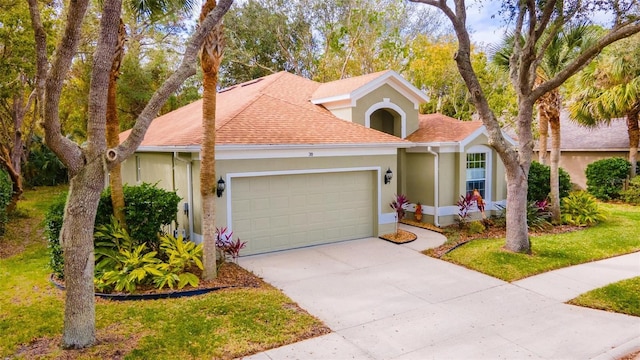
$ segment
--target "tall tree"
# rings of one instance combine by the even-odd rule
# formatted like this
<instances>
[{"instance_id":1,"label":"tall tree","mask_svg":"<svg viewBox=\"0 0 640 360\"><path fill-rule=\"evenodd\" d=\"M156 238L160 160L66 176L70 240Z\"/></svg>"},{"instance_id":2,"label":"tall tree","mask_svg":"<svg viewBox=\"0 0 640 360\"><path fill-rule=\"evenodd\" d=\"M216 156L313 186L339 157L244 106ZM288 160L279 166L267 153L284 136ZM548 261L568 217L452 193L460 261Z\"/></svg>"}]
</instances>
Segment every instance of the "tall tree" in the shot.
<instances>
[{"instance_id":1,"label":"tall tree","mask_svg":"<svg viewBox=\"0 0 640 360\"><path fill-rule=\"evenodd\" d=\"M121 17L119 26L117 43L113 57L109 79L106 119L106 125L107 147L112 148L116 147L119 143L120 123L118 119L117 100L117 82L120 75L120 69L124 57L127 38L127 33L123 19ZM153 22L155 18L165 13L184 10L187 12L191 11L192 4L190 0L182 1L138 1L126 3L131 7L135 19L140 20L146 16ZM111 188L111 200L114 216L122 226L126 228L126 220L124 210L125 204L120 163L115 163L110 170L109 175L109 184Z\"/></svg>"},{"instance_id":2,"label":"tall tree","mask_svg":"<svg viewBox=\"0 0 640 360\"><path fill-rule=\"evenodd\" d=\"M29 25L29 10L27 4L21 1L9 0L0 0L0 164L10 176L13 186L13 194L7 209L10 213L14 209L23 191L22 164L27 160L31 141L39 115L35 88L35 67L32 60L35 54L33 31ZM45 15L45 30L51 33L53 24L51 11Z\"/></svg>"},{"instance_id":3,"label":"tall tree","mask_svg":"<svg viewBox=\"0 0 640 360\"><path fill-rule=\"evenodd\" d=\"M424 91L430 97L430 101L421 105L420 110L423 114L437 112L463 120L471 120L476 108L469 100L469 94L465 84L459 73L453 58L457 48L457 40L452 36L443 36L436 39L421 34L415 37L408 45L410 53L408 69L402 74L416 86ZM487 96L489 103L507 120L514 116L515 110L515 94L505 73L492 63L488 62L484 53L473 51L472 58L473 67L477 71L479 79L483 86L488 89Z\"/></svg>"},{"instance_id":4,"label":"tall tree","mask_svg":"<svg viewBox=\"0 0 640 360\"><path fill-rule=\"evenodd\" d=\"M516 121L519 143L517 149L513 148L506 142L495 114L489 105L484 90L472 65L470 36L467 27L467 7L464 0L454 0L451 7L445 0L411 0L439 8L451 22L458 39L458 49L455 58L459 70L471 95L472 100L489 134L489 143L495 148L505 165L507 181L507 218L506 249L515 252L529 253L531 249L526 218L528 175L533 153L533 138L532 125L534 104L542 95L559 86L571 76L583 68L607 46L616 41L632 35L640 31L640 21L634 12L640 11L635 3L628 6L617 1L611 3L598 1L573 2L551 1L539 3L534 1L511 2L507 1L503 2L503 11L512 16L515 27L513 31L515 39L524 38L523 42L515 41L510 59L510 78L518 97L518 114ZM616 19L611 29L597 39L594 45L585 49L554 76L536 86L535 82L537 68L553 38L565 24L580 16L587 16L594 7L613 14Z\"/></svg>"},{"instance_id":5,"label":"tall tree","mask_svg":"<svg viewBox=\"0 0 640 360\"><path fill-rule=\"evenodd\" d=\"M630 176L634 177L637 172L637 157L640 138L639 116L640 110L640 47L638 43L640 36L636 35L609 49L585 69L576 80L575 92L573 93L569 109L573 119L586 126L593 126L603 123L608 123L614 118L625 117L627 122L627 128L629 140L629 160L631 164Z\"/></svg>"},{"instance_id":6,"label":"tall tree","mask_svg":"<svg viewBox=\"0 0 640 360\"><path fill-rule=\"evenodd\" d=\"M203 254L203 280L212 280L217 276L216 265L215 218L216 175L215 168L215 143L216 135L215 122L218 73L223 53L224 43L222 23L218 23L208 34L200 52L200 59L203 75L203 97L202 114L203 138L201 152L200 187L203 207L202 212ZM200 17L201 23L208 14L216 8L216 0L207 0L203 5Z\"/></svg>"},{"instance_id":7,"label":"tall tree","mask_svg":"<svg viewBox=\"0 0 640 360\"><path fill-rule=\"evenodd\" d=\"M106 144L106 117L107 93L113 53L116 47L122 7L121 0L104 1L101 15L99 36L96 43L91 78L86 142L81 146L62 134L59 117L60 93L78 47L82 23L87 11L89 0L79 0L66 3L63 35L60 39L53 59L49 65L46 51L47 38L41 18L39 5L36 0L29 0L31 20L35 33L37 56L36 61L38 78L45 79L43 95L45 138L48 146L57 154L70 171L70 186L60 238L64 254L66 284L64 326L62 342L65 348L83 348L95 343L95 326L93 230L98 203L107 171L116 163L120 163L134 152L141 142L149 125L169 96L190 76L195 74L197 54L206 36L220 20L231 4L233 0L222 0L193 33L186 44L181 64L178 68L163 84L154 95L138 118L129 137L115 148L108 148Z\"/></svg>"},{"instance_id":8,"label":"tall tree","mask_svg":"<svg viewBox=\"0 0 640 360\"><path fill-rule=\"evenodd\" d=\"M560 115L562 108L562 100L560 88L555 88L541 96L536 102L539 124L539 162L546 165L549 127L551 131L550 171L550 208L552 215L552 222L557 223L561 222L560 203L559 170L560 151L561 147L560 138ZM596 35L596 28L583 23L569 23L564 26L551 40L536 70L535 87L550 79L564 69L568 63L580 54L582 50L592 45L593 40ZM509 67L509 61L513 51L514 36L508 36L494 56L494 61L507 71Z\"/></svg>"}]
</instances>

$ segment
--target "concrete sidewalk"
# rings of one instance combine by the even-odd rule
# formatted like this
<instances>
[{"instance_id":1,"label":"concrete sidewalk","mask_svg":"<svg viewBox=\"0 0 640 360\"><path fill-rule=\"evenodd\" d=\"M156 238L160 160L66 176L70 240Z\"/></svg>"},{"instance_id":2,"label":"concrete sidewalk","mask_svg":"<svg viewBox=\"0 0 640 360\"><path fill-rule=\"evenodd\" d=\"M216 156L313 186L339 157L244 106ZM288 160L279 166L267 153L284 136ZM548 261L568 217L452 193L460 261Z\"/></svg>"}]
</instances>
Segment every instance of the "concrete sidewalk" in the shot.
<instances>
[{"instance_id":1,"label":"concrete sidewalk","mask_svg":"<svg viewBox=\"0 0 640 360\"><path fill-rule=\"evenodd\" d=\"M240 258L240 263L283 291L302 307L319 318L335 332L330 334L253 355L247 359L492 359L498 358L515 359L613 359L640 348L640 318L567 305L562 302L575 293L621 279L640 275L639 253L564 269L522 280L511 284L449 263L425 256L417 252L445 241L443 235L411 227L410 231L419 234L419 240L405 245L397 245L374 238L370 238L277 253Z\"/></svg>"}]
</instances>

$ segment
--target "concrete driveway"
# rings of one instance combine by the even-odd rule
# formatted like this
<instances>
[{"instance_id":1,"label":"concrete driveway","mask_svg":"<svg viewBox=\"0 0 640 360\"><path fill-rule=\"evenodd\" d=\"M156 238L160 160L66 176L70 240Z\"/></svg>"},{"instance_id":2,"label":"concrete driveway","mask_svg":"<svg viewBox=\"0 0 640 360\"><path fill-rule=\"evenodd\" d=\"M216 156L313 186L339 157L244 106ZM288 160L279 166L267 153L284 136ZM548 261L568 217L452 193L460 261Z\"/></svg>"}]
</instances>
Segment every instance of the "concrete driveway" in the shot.
<instances>
[{"instance_id":1,"label":"concrete driveway","mask_svg":"<svg viewBox=\"0 0 640 360\"><path fill-rule=\"evenodd\" d=\"M357 240L335 244L242 258L239 263L280 289L305 309L320 319L335 332L330 334L257 354L247 359L499 359L613 359L640 348L640 318L567 305L558 299L566 297L566 288L560 297L539 282L527 282L522 286L512 284L442 261L425 256L417 251L443 242L441 235L429 232L420 232L418 241L405 245L397 245L375 238ZM626 262L625 269L640 272L640 255ZM557 279L551 286L558 286Z\"/></svg>"}]
</instances>

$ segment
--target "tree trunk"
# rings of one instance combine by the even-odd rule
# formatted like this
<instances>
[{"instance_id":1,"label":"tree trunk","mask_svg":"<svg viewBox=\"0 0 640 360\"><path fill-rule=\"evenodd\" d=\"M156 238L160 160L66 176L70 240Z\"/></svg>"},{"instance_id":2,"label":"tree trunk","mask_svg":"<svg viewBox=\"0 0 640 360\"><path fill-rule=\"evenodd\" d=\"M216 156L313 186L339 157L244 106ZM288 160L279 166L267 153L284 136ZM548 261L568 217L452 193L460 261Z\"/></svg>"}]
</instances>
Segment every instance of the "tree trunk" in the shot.
<instances>
[{"instance_id":1,"label":"tree trunk","mask_svg":"<svg viewBox=\"0 0 640 360\"><path fill-rule=\"evenodd\" d=\"M638 109L626 115L627 116L628 134L630 147L629 150L629 161L631 165L630 177L632 178L636 175L637 169L637 160L638 148L640 137L639 118L639 114Z\"/></svg>"},{"instance_id":2,"label":"tree trunk","mask_svg":"<svg viewBox=\"0 0 640 360\"><path fill-rule=\"evenodd\" d=\"M222 37L222 26L218 25L213 29L204 42L200 55L203 77L203 117L202 121L203 131L203 138L201 150L200 189L202 200L202 219L201 223L203 239L203 279L208 281L216 278L217 274L215 234L215 191L217 186L215 167L215 145L216 131L215 127L216 105L218 74L222 53L223 42ZM211 11L216 7L216 0L207 0L203 5L200 17L200 22Z\"/></svg>"},{"instance_id":3,"label":"tree trunk","mask_svg":"<svg viewBox=\"0 0 640 360\"><path fill-rule=\"evenodd\" d=\"M543 164L547 164L548 153L547 146L549 131L549 119L545 111L543 105L539 104L538 107L539 131L539 146L538 159L539 163Z\"/></svg>"},{"instance_id":4,"label":"tree trunk","mask_svg":"<svg viewBox=\"0 0 640 360\"><path fill-rule=\"evenodd\" d=\"M107 102L106 125L107 148L116 148L119 144L119 121L118 119L116 98L117 92L117 82L120 72L120 67L124 54L124 48L126 37L126 29L121 18L118 33L118 42L110 73ZM113 210L113 214L123 228L127 228L124 210L125 205L122 180L121 175L121 162L113 164L109 174L109 183L111 190L111 201Z\"/></svg>"},{"instance_id":5,"label":"tree trunk","mask_svg":"<svg viewBox=\"0 0 640 360\"><path fill-rule=\"evenodd\" d=\"M91 346L95 341L94 264L93 230L100 194L104 186L105 176L104 164L100 157L90 162L76 175L72 177L60 237L65 263L64 273L65 277L65 302L63 344L64 348L82 348Z\"/></svg>"},{"instance_id":6,"label":"tree trunk","mask_svg":"<svg viewBox=\"0 0 640 360\"><path fill-rule=\"evenodd\" d=\"M559 112L557 115L550 118L551 136L551 146L550 169L550 208L552 216L552 223L556 224L560 224L561 220L560 203L559 174L559 165L561 149L560 131L561 133L560 125Z\"/></svg>"},{"instance_id":7,"label":"tree trunk","mask_svg":"<svg viewBox=\"0 0 640 360\"><path fill-rule=\"evenodd\" d=\"M507 171L507 203L506 207L507 211L506 222L506 240L505 249L513 252L522 253L530 253L530 243L528 234L527 217L527 191L528 185L527 178L528 176L518 164L505 164Z\"/></svg>"}]
</instances>

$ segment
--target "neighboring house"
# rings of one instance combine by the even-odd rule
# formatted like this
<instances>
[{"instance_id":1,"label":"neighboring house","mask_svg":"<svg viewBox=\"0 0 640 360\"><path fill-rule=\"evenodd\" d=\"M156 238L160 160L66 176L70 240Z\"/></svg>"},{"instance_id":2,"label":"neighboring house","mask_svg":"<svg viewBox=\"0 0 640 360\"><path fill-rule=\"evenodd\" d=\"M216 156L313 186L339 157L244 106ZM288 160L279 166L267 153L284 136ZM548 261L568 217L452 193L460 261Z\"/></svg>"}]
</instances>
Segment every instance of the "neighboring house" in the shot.
<instances>
[{"instance_id":1,"label":"neighboring house","mask_svg":"<svg viewBox=\"0 0 640 360\"><path fill-rule=\"evenodd\" d=\"M419 104L427 100L425 95L392 70L367 75L323 84L284 72L278 73L221 90L217 98L216 127L216 175L227 186L216 204L216 226L227 228L248 244L241 254L246 255L380 235L394 231L395 215L389 204L397 193L406 193L411 201L423 203L426 220L441 226L454 223L457 212L456 200L471 188L480 188L490 210L492 203L505 200L506 192L503 166L494 150L487 146L486 130L479 122L462 122L440 115L418 115ZM201 209L199 183L202 101L197 101L153 120L137 153L123 163L123 182L131 184L149 182L176 191L184 200L180 207L178 229L198 243L201 239ZM129 131L121 133L123 140Z\"/></svg>"},{"instance_id":2,"label":"neighboring house","mask_svg":"<svg viewBox=\"0 0 640 360\"><path fill-rule=\"evenodd\" d=\"M629 151L629 141L626 121L624 118L611 120L610 125L602 124L593 128L583 126L570 119L568 112L563 111L560 118L561 144L560 167L568 171L575 188L586 189L586 169L587 165L598 160L615 157L628 159ZM548 153L551 145L549 139L548 144ZM538 145L535 150L538 154Z\"/></svg>"}]
</instances>

